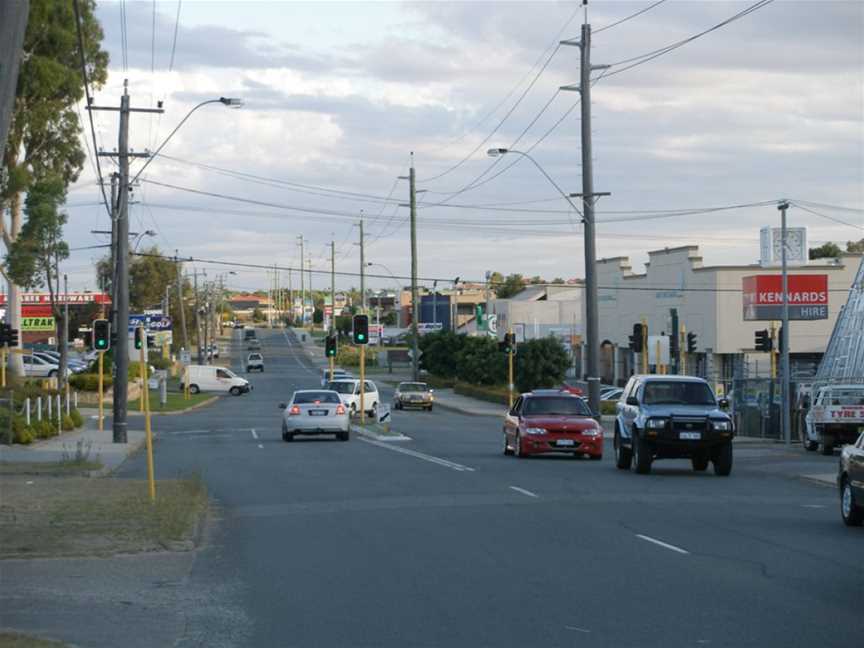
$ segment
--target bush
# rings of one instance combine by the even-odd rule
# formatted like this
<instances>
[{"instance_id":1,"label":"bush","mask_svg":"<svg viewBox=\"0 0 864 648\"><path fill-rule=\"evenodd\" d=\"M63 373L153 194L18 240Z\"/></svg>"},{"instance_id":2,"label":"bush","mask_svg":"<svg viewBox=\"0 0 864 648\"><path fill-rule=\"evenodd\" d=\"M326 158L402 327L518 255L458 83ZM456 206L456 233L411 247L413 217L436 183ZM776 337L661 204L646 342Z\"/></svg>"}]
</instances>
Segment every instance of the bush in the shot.
<instances>
[{"instance_id":1,"label":"bush","mask_svg":"<svg viewBox=\"0 0 864 648\"><path fill-rule=\"evenodd\" d=\"M28 428L25 424L22 428L14 430L14 442L20 444L25 445L29 445L34 440L35 436L31 428Z\"/></svg>"},{"instance_id":2,"label":"bush","mask_svg":"<svg viewBox=\"0 0 864 648\"><path fill-rule=\"evenodd\" d=\"M160 370L169 370L173 366L173 362L168 358L164 358L161 354L152 353L149 358L149 362L155 369Z\"/></svg>"},{"instance_id":3,"label":"bush","mask_svg":"<svg viewBox=\"0 0 864 648\"><path fill-rule=\"evenodd\" d=\"M11 428L11 436L10 433L9 408L0 409L0 441L6 444L15 443L29 444L32 440L32 436L26 424L24 416L16 413L12 415Z\"/></svg>"},{"instance_id":4,"label":"bush","mask_svg":"<svg viewBox=\"0 0 864 648\"><path fill-rule=\"evenodd\" d=\"M31 421L31 427L37 438L44 439L52 438L58 434L56 426L53 422L46 419L39 421Z\"/></svg>"},{"instance_id":5,"label":"bush","mask_svg":"<svg viewBox=\"0 0 864 648\"><path fill-rule=\"evenodd\" d=\"M462 350L456 354L457 378L461 381L475 384L488 385L499 384L506 379L507 373L506 355L498 351L497 341L488 337L465 337Z\"/></svg>"},{"instance_id":6,"label":"bush","mask_svg":"<svg viewBox=\"0 0 864 648\"><path fill-rule=\"evenodd\" d=\"M508 405L508 391L505 385L477 385L457 382L454 387L454 392L461 395L504 405Z\"/></svg>"},{"instance_id":7,"label":"bush","mask_svg":"<svg viewBox=\"0 0 864 648\"><path fill-rule=\"evenodd\" d=\"M359 367L360 363L359 357L359 347L348 345L341 345L338 349L335 361L336 365L344 367L350 366L353 367ZM367 350L365 360L365 364L367 368L375 365L375 358L376 354Z\"/></svg>"},{"instance_id":8,"label":"bush","mask_svg":"<svg viewBox=\"0 0 864 648\"><path fill-rule=\"evenodd\" d=\"M559 386L562 382L570 362L567 352L562 343L556 337L550 337L534 339L519 345L517 354L514 360L515 380L518 389L523 393L534 389L555 387Z\"/></svg>"},{"instance_id":9,"label":"bush","mask_svg":"<svg viewBox=\"0 0 864 648\"><path fill-rule=\"evenodd\" d=\"M70 415L70 416L75 428L81 427L84 423L83 417L78 409L72 409Z\"/></svg>"},{"instance_id":10,"label":"bush","mask_svg":"<svg viewBox=\"0 0 864 648\"><path fill-rule=\"evenodd\" d=\"M68 414L64 414L61 421L62 431L72 431L75 427L72 417Z\"/></svg>"},{"instance_id":11,"label":"bush","mask_svg":"<svg viewBox=\"0 0 864 648\"><path fill-rule=\"evenodd\" d=\"M130 361L127 373L129 379L131 380L140 378L140 361ZM146 376L149 378L150 375L149 364L147 366Z\"/></svg>"},{"instance_id":12,"label":"bush","mask_svg":"<svg viewBox=\"0 0 864 648\"><path fill-rule=\"evenodd\" d=\"M88 373L84 373L71 376L69 382L71 387L80 391L94 392L98 392L98 374ZM111 375L103 375L103 393L113 386L113 380Z\"/></svg>"}]
</instances>

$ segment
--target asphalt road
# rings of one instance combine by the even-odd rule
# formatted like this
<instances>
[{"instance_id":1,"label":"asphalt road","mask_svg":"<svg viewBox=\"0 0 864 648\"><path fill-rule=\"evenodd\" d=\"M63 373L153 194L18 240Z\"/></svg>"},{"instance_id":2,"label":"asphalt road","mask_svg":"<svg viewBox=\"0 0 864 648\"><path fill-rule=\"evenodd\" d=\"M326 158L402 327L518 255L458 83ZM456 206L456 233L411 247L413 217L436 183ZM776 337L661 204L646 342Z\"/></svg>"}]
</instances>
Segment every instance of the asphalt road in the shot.
<instances>
[{"instance_id":1,"label":"asphalt road","mask_svg":"<svg viewBox=\"0 0 864 648\"><path fill-rule=\"evenodd\" d=\"M187 613L175 645L278 646L604 646L612 647L743 646L859 646L864 635L864 530L843 527L834 490L792 478L798 472L831 472L837 461L766 446L737 447L732 477L693 473L685 461L658 462L649 477L615 470L610 447L602 462L561 458L514 459L503 455L499 420L445 412L393 412L393 426L413 441L381 443L353 436L347 444L325 438L282 442L278 404L296 388L316 387L320 374L282 331L261 331L266 373L252 377L253 393L224 399L199 413L157 419L156 468L159 477L200 471L219 510L206 543L183 581L202 613ZM143 455L126 464L120 476L144 476Z\"/></svg>"}]
</instances>

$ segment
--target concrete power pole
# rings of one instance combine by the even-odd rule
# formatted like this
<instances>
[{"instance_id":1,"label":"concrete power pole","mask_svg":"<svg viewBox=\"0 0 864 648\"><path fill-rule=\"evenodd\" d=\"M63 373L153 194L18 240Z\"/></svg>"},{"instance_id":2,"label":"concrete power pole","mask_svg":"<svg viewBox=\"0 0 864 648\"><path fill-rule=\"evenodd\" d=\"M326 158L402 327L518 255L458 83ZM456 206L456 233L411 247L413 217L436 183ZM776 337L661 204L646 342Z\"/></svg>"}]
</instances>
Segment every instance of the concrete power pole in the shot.
<instances>
[{"instance_id":1,"label":"concrete power pole","mask_svg":"<svg viewBox=\"0 0 864 648\"><path fill-rule=\"evenodd\" d=\"M416 228L416 177L412 154L412 159L409 174L409 180L410 232L411 258L411 289L412 311L412 378L415 382L419 380L418 324L419 310L417 287L417 251Z\"/></svg>"},{"instance_id":2,"label":"concrete power pole","mask_svg":"<svg viewBox=\"0 0 864 648\"><path fill-rule=\"evenodd\" d=\"M331 240L331 306L330 329L331 336L335 331L335 241Z\"/></svg>"},{"instance_id":3,"label":"concrete power pole","mask_svg":"<svg viewBox=\"0 0 864 648\"><path fill-rule=\"evenodd\" d=\"M195 299L195 320L197 344L197 364L202 366L203 362L201 336L200 314L199 295L197 277L197 270L193 272L193 287Z\"/></svg>"},{"instance_id":4,"label":"concrete power pole","mask_svg":"<svg viewBox=\"0 0 864 648\"><path fill-rule=\"evenodd\" d=\"M181 273L181 268L178 260L177 251L175 249L175 261L177 277L177 289L178 307L180 312L181 324L183 339L183 348L189 351L188 333L187 329L185 304L183 302L183 283Z\"/></svg>"},{"instance_id":5,"label":"concrete power pole","mask_svg":"<svg viewBox=\"0 0 864 648\"><path fill-rule=\"evenodd\" d=\"M304 272L304 259L303 236L298 236L300 251L300 286L301 308L300 322L302 327L305 323L305 295Z\"/></svg>"},{"instance_id":6,"label":"concrete power pole","mask_svg":"<svg viewBox=\"0 0 864 648\"><path fill-rule=\"evenodd\" d=\"M790 341L788 297L787 246L787 222L786 213L789 206L788 202L784 201L778 205L778 209L781 213L781 261L782 283L781 287L782 295L782 319L780 341L781 367L782 384L781 389L781 422L784 441L787 446L791 445L790 394L790 366L789 347Z\"/></svg>"},{"instance_id":7,"label":"concrete power pole","mask_svg":"<svg viewBox=\"0 0 864 648\"><path fill-rule=\"evenodd\" d=\"M361 313L365 314L366 310L365 270L365 247L364 222L361 214L361 218L359 222L359 228L360 236L359 240L360 252L360 283L361 305Z\"/></svg>"},{"instance_id":8,"label":"concrete power pole","mask_svg":"<svg viewBox=\"0 0 864 648\"><path fill-rule=\"evenodd\" d=\"M0 151L5 150L9 127L14 107L21 54L28 21L29 9L29 0L7 0L0 3Z\"/></svg>"}]
</instances>

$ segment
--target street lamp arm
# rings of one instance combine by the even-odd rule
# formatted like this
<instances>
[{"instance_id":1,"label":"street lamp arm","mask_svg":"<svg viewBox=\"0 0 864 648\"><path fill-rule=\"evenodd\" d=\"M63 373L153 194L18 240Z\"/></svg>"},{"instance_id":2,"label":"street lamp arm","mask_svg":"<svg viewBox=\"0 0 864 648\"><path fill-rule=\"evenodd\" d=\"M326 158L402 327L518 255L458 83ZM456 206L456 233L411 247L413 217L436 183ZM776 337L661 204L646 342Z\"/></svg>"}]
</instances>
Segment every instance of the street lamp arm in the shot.
<instances>
[{"instance_id":1,"label":"street lamp arm","mask_svg":"<svg viewBox=\"0 0 864 648\"><path fill-rule=\"evenodd\" d=\"M499 155L510 153L520 155L530 160L535 166L579 215L580 217L584 217L581 211L572 200L568 194L561 189L561 188L537 161L529 154L520 150L498 148L496 149L488 149L487 154L491 157L496 157Z\"/></svg>"},{"instance_id":2,"label":"street lamp arm","mask_svg":"<svg viewBox=\"0 0 864 648\"><path fill-rule=\"evenodd\" d=\"M222 98L203 101L192 108L169 134L166 138L152 154L148 158L145 163L130 182L131 185L137 180L153 160L158 156L161 151L192 114L202 107L209 104L216 103L222 103L227 106L237 106L241 105L240 100L236 99L221 97Z\"/></svg>"}]
</instances>

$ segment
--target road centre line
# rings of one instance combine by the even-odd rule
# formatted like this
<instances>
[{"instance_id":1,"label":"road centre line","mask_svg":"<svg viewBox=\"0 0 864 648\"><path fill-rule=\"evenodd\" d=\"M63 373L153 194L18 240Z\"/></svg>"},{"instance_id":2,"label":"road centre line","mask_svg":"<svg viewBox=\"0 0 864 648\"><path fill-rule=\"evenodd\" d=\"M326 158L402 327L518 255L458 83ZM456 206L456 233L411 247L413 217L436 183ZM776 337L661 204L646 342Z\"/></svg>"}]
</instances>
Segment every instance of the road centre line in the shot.
<instances>
[{"instance_id":1,"label":"road centre line","mask_svg":"<svg viewBox=\"0 0 864 648\"><path fill-rule=\"evenodd\" d=\"M288 346L289 350L294 358L297 362L300 367L309 373L318 376L318 372L317 372L304 364L296 350L294 349L294 345L289 338L286 329L282 328L282 334Z\"/></svg>"},{"instance_id":2,"label":"road centre line","mask_svg":"<svg viewBox=\"0 0 864 648\"><path fill-rule=\"evenodd\" d=\"M263 449L264 446L262 444L258 444L258 448L261 449Z\"/></svg>"},{"instance_id":3,"label":"road centre line","mask_svg":"<svg viewBox=\"0 0 864 648\"><path fill-rule=\"evenodd\" d=\"M637 537L648 542L652 543L670 550L682 554L689 555L690 552L678 547L648 536L640 534L636 534L636 538Z\"/></svg>"},{"instance_id":4,"label":"road centre line","mask_svg":"<svg viewBox=\"0 0 864 648\"><path fill-rule=\"evenodd\" d=\"M437 457L402 447L395 446L374 440L365 438L359 438L357 440L373 445L395 452L407 455L457 471L463 471L474 472L474 468L453 462Z\"/></svg>"},{"instance_id":5,"label":"road centre line","mask_svg":"<svg viewBox=\"0 0 864 648\"><path fill-rule=\"evenodd\" d=\"M250 429L252 437L256 440L258 439L258 436L255 429Z\"/></svg>"},{"instance_id":6,"label":"road centre line","mask_svg":"<svg viewBox=\"0 0 864 648\"><path fill-rule=\"evenodd\" d=\"M508 487L515 491L530 497L534 498L538 498L538 495L528 490L521 488L517 486L512 486L512 485Z\"/></svg>"}]
</instances>

